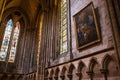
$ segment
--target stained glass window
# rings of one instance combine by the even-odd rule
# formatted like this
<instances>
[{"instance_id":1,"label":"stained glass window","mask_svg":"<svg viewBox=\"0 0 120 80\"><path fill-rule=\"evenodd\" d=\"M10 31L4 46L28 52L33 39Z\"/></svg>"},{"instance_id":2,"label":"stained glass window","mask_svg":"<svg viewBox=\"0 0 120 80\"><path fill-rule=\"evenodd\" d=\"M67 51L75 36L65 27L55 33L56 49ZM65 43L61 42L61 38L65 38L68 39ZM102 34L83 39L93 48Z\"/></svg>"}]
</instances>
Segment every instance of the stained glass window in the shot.
<instances>
[{"instance_id":1,"label":"stained glass window","mask_svg":"<svg viewBox=\"0 0 120 80\"><path fill-rule=\"evenodd\" d=\"M65 53L63 52L67 52L67 4L66 0L62 0L61 3L61 32L59 33L61 33L60 46L60 54Z\"/></svg>"},{"instance_id":2,"label":"stained glass window","mask_svg":"<svg viewBox=\"0 0 120 80\"><path fill-rule=\"evenodd\" d=\"M5 61L6 60L7 52L8 54L8 49L10 41L12 31L13 25L12 19L10 19L7 23L5 31L4 36L2 43L2 44L0 52L0 61Z\"/></svg>"},{"instance_id":3,"label":"stained glass window","mask_svg":"<svg viewBox=\"0 0 120 80\"><path fill-rule=\"evenodd\" d=\"M10 51L9 60L7 61L11 62L14 62L16 51L18 39L19 35L20 27L20 23L18 21L16 24L16 27L15 27L12 39L12 42Z\"/></svg>"},{"instance_id":4,"label":"stained glass window","mask_svg":"<svg viewBox=\"0 0 120 80\"><path fill-rule=\"evenodd\" d=\"M13 22L11 18L7 23L4 35L1 47L0 54L0 61L6 61L6 57L8 56L8 62L14 62L15 58L15 57L17 46L18 39L20 30L20 23L18 22L17 21L14 28L13 26Z\"/></svg>"}]
</instances>

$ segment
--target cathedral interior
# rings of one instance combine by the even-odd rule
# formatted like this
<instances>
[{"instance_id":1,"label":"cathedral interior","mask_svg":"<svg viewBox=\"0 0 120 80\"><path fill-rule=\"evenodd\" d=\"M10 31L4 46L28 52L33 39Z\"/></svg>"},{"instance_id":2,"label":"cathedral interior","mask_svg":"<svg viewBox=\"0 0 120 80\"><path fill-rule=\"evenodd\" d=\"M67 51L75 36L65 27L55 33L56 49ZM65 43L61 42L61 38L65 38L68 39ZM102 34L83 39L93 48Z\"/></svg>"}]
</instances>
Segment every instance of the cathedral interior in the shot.
<instances>
[{"instance_id":1,"label":"cathedral interior","mask_svg":"<svg viewBox=\"0 0 120 80\"><path fill-rule=\"evenodd\" d=\"M0 80L120 80L120 0L0 0Z\"/></svg>"}]
</instances>

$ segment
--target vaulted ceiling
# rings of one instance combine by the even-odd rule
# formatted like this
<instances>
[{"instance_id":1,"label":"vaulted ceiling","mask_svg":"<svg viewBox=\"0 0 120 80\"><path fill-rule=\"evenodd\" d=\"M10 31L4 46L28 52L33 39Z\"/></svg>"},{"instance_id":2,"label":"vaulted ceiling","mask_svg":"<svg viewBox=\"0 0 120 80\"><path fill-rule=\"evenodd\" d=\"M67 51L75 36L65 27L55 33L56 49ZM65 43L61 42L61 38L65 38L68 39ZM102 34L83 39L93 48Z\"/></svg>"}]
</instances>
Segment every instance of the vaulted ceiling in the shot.
<instances>
[{"instance_id":1,"label":"vaulted ceiling","mask_svg":"<svg viewBox=\"0 0 120 80\"><path fill-rule=\"evenodd\" d=\"M35 14L39 11L37 10L41 10L41 11L46 9L50 9L55 5L55 1L58 1L56 0L7 0L6 5L4 9L4 11L10 8L14 8L12 7L16 8L20 8L27 14L30 19L31 22L35 17L37 15ZM0 2L0 6L1 4L1 2L2 0Z\"/></svg>"}]
</instances>

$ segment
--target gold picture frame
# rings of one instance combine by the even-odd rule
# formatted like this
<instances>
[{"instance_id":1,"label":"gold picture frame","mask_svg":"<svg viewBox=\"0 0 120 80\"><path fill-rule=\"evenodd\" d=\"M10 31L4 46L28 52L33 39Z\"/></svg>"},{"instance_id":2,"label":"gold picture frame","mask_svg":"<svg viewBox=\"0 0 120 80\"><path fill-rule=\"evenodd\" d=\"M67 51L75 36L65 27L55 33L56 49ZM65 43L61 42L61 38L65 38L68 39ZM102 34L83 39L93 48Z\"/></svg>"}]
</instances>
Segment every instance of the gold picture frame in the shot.
<instances>
[{"instance_id":1,"label":"gold picture frame","mask_svg":"<svg viewBox=\"0 0 120 80\"><path fill-rule=\"evenodd\" d=\"M76 43L77 49L82 49L86 47L96 43L99 42L100 42L101 38L100 40L100 34L97 21L94 7L93 2L90 3L85 7L73 16L74 25L75 29L76 42L77 44Z\"/></svg>"}]
</instances>

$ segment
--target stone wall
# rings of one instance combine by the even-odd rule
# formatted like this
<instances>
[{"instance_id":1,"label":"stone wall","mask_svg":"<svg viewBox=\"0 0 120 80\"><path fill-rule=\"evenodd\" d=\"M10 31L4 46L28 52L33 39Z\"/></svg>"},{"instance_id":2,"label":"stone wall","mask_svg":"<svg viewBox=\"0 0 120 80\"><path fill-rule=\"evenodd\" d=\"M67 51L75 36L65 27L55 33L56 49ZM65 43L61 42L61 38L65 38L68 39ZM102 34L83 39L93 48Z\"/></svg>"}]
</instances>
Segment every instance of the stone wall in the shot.
<instances>
[{"instance_id":1,"label":"stone wall","mask_svg":"<svg viewBox=\"0 0 120 80\"><path fill-rule=\"evenodd\" d=\"M104 52L103 52L98 55L94 55L94 56L81 59L77 60L62 64L51 67L46 69L45 76L46 76L45 79L46 80L50 79L51 80L54 78L56 80L62 80L60 79L65 80L108 80L106 79L111 80L118 80L120 79L119 75L120 77L120 73L117 71L119 70L116 62L117 62L114 55L114 51L112 48L111 50Z\"/></svg>"},{"instance_id":2,"label":"stone wall","mask_svg":"<svg viewBox=\"0 0 120 80\"><path fill-rule=\"evenodd\" d=\"M114 41L115 36L114 38L113 28L110 16L110 12L108 8L109 7L108 4L107 0L70 0L70 13L71 13L70 17L68 21L71 19L71 26L67 26L70 27L71 27L71 34L72 54L73 58L71 59L69 58L70 54L69 56L70 53L65 54L61 54L64 56L62 56L58 59L57 60L58 63L56 63L52 66L49 67L45 69L45 80L49 80L48 79L52 80L53 78L56 80L119 80L120 78L119 66L118 61L116 57L116 51ZM90 3L91 2L93 2L95 9L96 16L98 25L101 38L101 41L95 44L89 46L80 50L77 49L76 44L75 28L73 20L73 16L80 11ZM114 19L113 16L112 14L112 19ZM119 38L115 37L117 38L119 42ZM115 22L114 24L116 24Z\"/></svg>"},{"instance_id":3,"label":"stone wall","mask_svg":"<svg viewBox=\"0 0 120 80\"><path fill-rule=\"evenodd\" d=\"M83 49L79 50L77 49L76 44L77 44L76 41L75 31L75 27L73 19L73 16L85 7L91 2L93 2L90 0L71 0L70 4L71 3L70 7L71 5L71 28L72 32L71 30L72 36L71 34L72 38L72 52L74 60L76 58L77 58L85 56L96 53L96 52L100 51L113 47L113 42L111 28L109 16L107 8L106 1L104 0L97 0L93 1L94 7L95 7L95 11L98 25L101 38L101 41L100 42L89 46ZM68 56L65 57L62 57L62 59L63 62L66 61L68 60L63 60L64 59L70 59L66 57ZM60 63L62 63L61 60Z\"/></svg>"}]
</instances>

